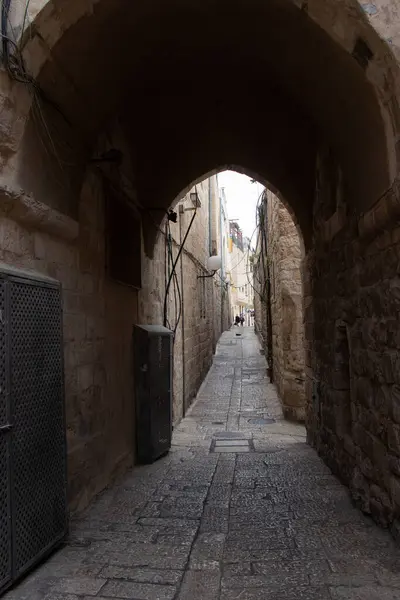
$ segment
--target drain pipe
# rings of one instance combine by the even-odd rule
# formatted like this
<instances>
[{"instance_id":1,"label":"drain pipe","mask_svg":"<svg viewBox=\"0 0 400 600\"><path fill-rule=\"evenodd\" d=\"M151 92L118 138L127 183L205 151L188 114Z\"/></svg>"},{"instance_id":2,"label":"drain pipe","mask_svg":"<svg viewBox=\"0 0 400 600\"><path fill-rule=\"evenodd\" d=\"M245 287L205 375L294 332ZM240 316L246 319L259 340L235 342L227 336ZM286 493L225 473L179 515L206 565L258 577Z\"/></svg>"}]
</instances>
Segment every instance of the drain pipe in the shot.
<instances>
[{"instance_id":1,"label":"drain pipe","mask_svg":"<svg viewBox=\"0 0 400 600\"><path fill-rule=\"evenodd\" d=\"M217 187L217 191L219 202L219 211L220 231L221 255L222 264L221 273L221 291L220 295L221 299L221 326L220 324L221 332L221 336L224 331L224 312L225 290L225 255L224 238L222 212L222 199L219 192L218 173L216 176Z\"/></svg>"},{"instance_id":2,"label":"drain pipe","mask_svg":"<svg viewBox=\"0 0 400 600\"><path fill-rule=\"evenodd\" d=\"M184 300L184 278L183 259L184 253L182 252L180 260L180 264L181 290L181 325L182 347L182 414L182 418L184 418L186 413L186 399L185 395L186 389L186 380L185 357L185 323ZM181 211L179 221L180 246L182 246L183 241L182 228L182 223L184 212Z\"/></svg>"},{"instance_id":3,"label":"drain pipe","mask_svg":"<svg viewBox=\"0 0 400 600\"><path fill-rule=\"evenodd\" d=\"M265 271L265 261L263 256L263 266L264 276L267 280L267 295L266 299L267 309L267 359L270 382L274 383L273 352L273 343L272 320L271 288L271 275L269 266L268 255L268 196L265 194L264 207L264 222L262 226L265 230L261 232L263 244L262 242L262 251L265 252L267 262L267 266ZM263 247L265 243L265 249Z\"/></svg>"},{"instance_id":4,"label":"drain pipe","mask_svg":"<svg viewBox=\"0 0 400 600\"><path fill-rule=\"evenodd\" d=\"M208 178L209 185L208 204L209 220L209 256L213 255L212 254L212 176ZM216 349L216 345L214 325L215 321L214 320L214 284L212 279L210 283L211 287L212 311L211 319L212 321L212 352L214 356Z\"/></svg>"},{"instance_id":5,"label":"drain pipe","mask_svg":"<svg viewBox=\"0 0 400 600\"><path fill-rule=\"evenodd\" d=\"M212 201L211 180L211 176L209 179L209 195L208 202L209 222L209 254L211 257L212 253Z\"/></svg>"}]
</instances>

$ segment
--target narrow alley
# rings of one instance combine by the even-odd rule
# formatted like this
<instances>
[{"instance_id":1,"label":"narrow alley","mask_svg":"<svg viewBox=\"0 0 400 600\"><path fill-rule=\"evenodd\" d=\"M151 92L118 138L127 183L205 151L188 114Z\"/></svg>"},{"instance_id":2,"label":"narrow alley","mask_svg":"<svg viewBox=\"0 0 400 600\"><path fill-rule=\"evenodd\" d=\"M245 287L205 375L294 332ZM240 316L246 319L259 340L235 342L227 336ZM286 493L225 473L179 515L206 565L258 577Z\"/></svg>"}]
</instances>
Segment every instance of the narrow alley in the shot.
<instances>
[{"instance_id":1,"label":"narrow alley","mask_svg":"<svg viewBox=\"0 0 400 600\"><path fill-rule=\"evenodd\" d=\"M275 389L266 379L266 364L253 330L233 328L221 337L212 368L187 416L175 430L172 452L151 466L136 468L99 496L78 520L72 521L70 536L64 547L20 585L5 596L6 600L81 600L114 598L136 600L301 600L394 600L400 597L400 553L390 535L352 506L347 489L338 482L314 451L307 445L303 426L283 421Z\"/></svg>"}]
</instances>

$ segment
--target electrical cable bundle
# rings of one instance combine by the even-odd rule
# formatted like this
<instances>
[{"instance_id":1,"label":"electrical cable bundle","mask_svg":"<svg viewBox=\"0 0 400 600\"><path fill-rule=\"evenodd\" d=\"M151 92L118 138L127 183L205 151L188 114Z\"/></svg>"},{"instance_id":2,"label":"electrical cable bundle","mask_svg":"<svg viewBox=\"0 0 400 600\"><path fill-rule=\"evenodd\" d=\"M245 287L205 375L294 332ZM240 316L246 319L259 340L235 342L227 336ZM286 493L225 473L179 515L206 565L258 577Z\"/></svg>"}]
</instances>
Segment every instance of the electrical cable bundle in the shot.
<instances>
[{"instance_id":1,"label":"electrical cable bundle","mask_svg":"<svg viewBox=\"0 0 400 600\"><path fill-rule=\"evenodd\" d=\"M174 334L176 334L182 314L182 296L177 274L174 268L174 263L172 247L172 237L170 227L170 223L168 219L167 224L166 242L168 251L168 274L169 278L168 281L169 283L172 277L174 300L175 315L176 319L175 326L172 328L170 323L167 317L166 321L168 328L174 331ZM172 266L173 271L169 271Z\"/></svg>"},{"instance_id":2,"label":"electrical cable bundle","mask_svg":"<svg viewBox=\"0 0 400 600\"><path fill-rule=\"evenodd\" d=\"M171 245L168 249L168 256L172 263L172 267L168 278L164 297L163 318L164 327L169 327L168 316L168 300L171 283L174 282L174 295L178 294L180 305L179 314L173 330L176 333L182 314L182 297L176 273L176 268L180 257L184 249L185 244L197 213L197 202L196 207L181 245L174 261L173 259L172 250L172 240L170 233L169 223L168 223L167 246ZM176 306L176 298L175 300L175 308ZM197 186L196 188L196 195L197 193Z\"/></svg>"},{"instance_id":3,"label":"electrical cable bundle","mask_svg":"<svg viewBox=\"0 0 400 600\"><path fill-rule=\"evenodd\" d=\"M266 268L265 261L267 250L267 238L263 222L264 220L264 208L261 204L266 198L266 190L263 190L258 199L256 209L256 227L252 235L252 237L249 243L249 250L250 248L250 244L255 232L258 230L261 235L261 247L257 262L257 263L253 268L253 274L257 281L263 288L260 292L255 288L249 277L249 255L247 255L246 273L248 281L254 292L260 297L261 301L265 301L265 295L267 287L269 284L269 279L268 264ZM258 269L260 262L260 258L262 262L264 279L263 283L258 277Z\"/></svg>"}]
</instances>

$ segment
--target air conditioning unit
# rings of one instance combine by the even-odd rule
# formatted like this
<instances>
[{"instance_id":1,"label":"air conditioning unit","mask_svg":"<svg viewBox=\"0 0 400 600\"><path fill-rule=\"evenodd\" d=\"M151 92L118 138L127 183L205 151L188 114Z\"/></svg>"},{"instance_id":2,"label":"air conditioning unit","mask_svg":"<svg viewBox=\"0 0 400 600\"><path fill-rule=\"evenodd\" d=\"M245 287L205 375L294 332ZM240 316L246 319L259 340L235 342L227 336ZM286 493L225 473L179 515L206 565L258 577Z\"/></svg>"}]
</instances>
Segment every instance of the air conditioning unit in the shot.
<instances>
[{"instance_id":1,"label":"air conditioning unit","mask_svg":"<svg viewBox=\"0 0 400 600\"><path fill-rule=\"evenodd\" d=\"M172 382L173 378L172 369L173 332L163 326L151 325L135 325L133 333L134 353L134 376L136 424L137 459L140 464L150 464L168 452L171 446L172 432Z\"/></svg>"}]
</instances>

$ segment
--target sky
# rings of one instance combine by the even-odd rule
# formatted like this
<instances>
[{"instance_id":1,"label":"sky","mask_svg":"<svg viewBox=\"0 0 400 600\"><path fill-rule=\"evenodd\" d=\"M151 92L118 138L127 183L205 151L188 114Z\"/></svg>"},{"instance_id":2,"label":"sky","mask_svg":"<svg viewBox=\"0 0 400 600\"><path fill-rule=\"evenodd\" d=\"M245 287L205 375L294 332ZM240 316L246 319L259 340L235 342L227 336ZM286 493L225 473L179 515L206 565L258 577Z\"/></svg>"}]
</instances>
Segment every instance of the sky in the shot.
<instances>
[{"instance_id":1,"label":"sky","mask_svg":"<svg viewBox=\"0 0 400 600\"><path fill-rule=\"evenodd\" d=\"M229 219L237 219L238 223L242 230L244 235L250 239L252 236L256 226L256 207L259 196L264 188L259 182L251 184L251 179L245 175L230 171L225 171L218 174L218 180L219 188L225 188L225 192ZM253 245L255 245L256 237L256 233L254 233L253 240Z\"/></svg>"}]
</instances>

